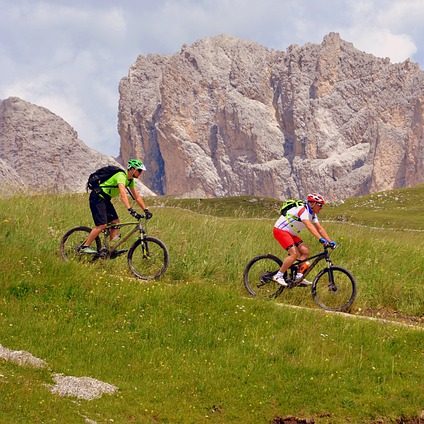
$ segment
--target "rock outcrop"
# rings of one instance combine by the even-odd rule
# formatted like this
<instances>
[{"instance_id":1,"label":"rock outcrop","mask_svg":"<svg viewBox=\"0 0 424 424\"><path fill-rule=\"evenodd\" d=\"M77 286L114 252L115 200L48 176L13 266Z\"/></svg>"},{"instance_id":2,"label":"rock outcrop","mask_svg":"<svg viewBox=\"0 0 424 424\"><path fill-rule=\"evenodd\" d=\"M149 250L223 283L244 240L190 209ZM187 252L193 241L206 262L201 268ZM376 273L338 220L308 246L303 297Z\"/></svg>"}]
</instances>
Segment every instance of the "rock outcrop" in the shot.
<instances>
[{"instance_id":1,"label":"rock outcrop","mask_svg":"<svg viewBox=\"0 0 424 424\"><path fill-rule=\"evenodd\" d=\"M34 193L42 193L51 192L56 193L79 192L85 191L85 185L88 177L95 169L108 164L120 165L113 158L100 153L88 147L79 139L76 131L62 119L48 110L15 97L12 97L0 102L0 176L2 180L0 195L4 196L18 192ZM153 194L150 190L140 184L141 191L145 194Z\"/></svg>"},{"instance_id":2,"label":"rock outcrop","mask_svg":"<svg viewBox=\"0 0 424 424\"><path fill-rule=\"evenodd\" d=\"M424 182L424 147L423 132L424 72L410 60L399 64L361 52L332 32L318 45L290 46L285 52L270 50L257 44L226 36L204 39L189 46L184 45L179 53L171 56L148 55L139 57L120 84L119 131L121 138L120 158L124 161L131 156L142 156L147 166L146 184L159 194L207 197L245 194L278 197L298 196L310 191L320 191L332 198L342 198Z\"/></svg>"},{"instance_id":3,"label":"rock outcrop","mask_svg":"<svg viewBox=\"0 0 424 424\"><path fill-rule=\"evenodd\" d=\"M24 180L18 173L16 170L3 160L0 157L0 178L1 182L0 187L0 197L9 196L9 195L24 192L26 186Z\"/></svg>"}]
</instances>

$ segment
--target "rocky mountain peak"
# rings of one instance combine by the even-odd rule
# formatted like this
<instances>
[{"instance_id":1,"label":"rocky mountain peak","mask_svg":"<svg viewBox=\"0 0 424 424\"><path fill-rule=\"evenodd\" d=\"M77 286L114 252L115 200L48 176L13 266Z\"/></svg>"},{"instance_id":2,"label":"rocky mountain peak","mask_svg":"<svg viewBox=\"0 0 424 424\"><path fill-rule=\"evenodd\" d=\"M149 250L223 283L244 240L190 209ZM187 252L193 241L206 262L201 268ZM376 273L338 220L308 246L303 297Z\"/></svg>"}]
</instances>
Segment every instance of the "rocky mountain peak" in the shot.
<instances>
[{"instance_id":1,"label":"rocky mountain peak","mask_svg":"<svg viewBox=\"0 0 424 424\"><path fill-rule=\"evenodd\" d=\"M121 138L121 157L124 161L133 154L142 155L150 171L146 183L159 193L186 196L267 195L274 197L300 196L309 191L320 191L332 198L342 198L424 182L423 100L424 96L423 73L417 65L409 61L399 64L362 52L333 32L325 36L321 44L292 45L284 51L270 50L258 44L224 35L204 39L182 47L179 53L169 56L140 56L120 84L119 131Z\"/></svg>"},{"instance_id":2,"label":"rocky mountain peak","mask_svg":"<svg viewBox=\"0 0 424 424\"><path fill-rule=\"evenodd\" d=\"M84 192L88 176L96 169L108 164L120 165L111 157L100 153L88 147L79 139L76 131L61 118L45 108L33 104L16 97L11 97L0 102L0 174L2 181L0 195L9 195L18 192L37 193L54 192L52 193ZM149 194L151 191L143 187Z\"/></svg>"}]
</instances>

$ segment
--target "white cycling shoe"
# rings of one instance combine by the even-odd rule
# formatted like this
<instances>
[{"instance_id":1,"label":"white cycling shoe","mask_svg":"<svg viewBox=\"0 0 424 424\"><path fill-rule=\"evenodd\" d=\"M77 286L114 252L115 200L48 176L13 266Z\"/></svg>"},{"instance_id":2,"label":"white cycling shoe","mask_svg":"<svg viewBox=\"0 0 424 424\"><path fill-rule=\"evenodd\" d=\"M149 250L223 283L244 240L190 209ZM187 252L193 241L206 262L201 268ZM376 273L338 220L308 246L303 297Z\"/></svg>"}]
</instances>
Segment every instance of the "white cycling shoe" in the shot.
<instances>
[{"instance_id":1,"label":"white cycling shoe","mask_svg":"<svg viewBox=\"0 0 424 424\"><path fill-rule=\"evenodd\" d=\"M283 275L279 273L278 273L274 275L272 279L278 284L284 287L287 287L288 285L286 281L285 280Z\"/></svg>"}]
</instances>

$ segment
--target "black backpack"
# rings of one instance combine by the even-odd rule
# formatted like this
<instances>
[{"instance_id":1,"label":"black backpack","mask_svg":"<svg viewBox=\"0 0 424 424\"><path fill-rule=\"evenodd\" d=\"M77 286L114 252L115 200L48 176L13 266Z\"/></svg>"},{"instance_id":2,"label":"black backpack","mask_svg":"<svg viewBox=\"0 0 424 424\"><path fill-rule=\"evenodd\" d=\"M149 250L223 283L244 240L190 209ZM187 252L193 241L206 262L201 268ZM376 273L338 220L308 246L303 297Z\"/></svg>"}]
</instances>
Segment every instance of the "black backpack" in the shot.
<instances>
[{"instance_id":1,"label":"black backpack","mask_svg":"<svg viewBox=\"0 0 424 424\"><path fill-rule=\"evenodd\" d=\"M121 168L117 166L112 165L108 165L97 170L89 176L86 186L87 192L89 189L97 192L101 192L100 184L107 180L111 177L118 172L122 172L126 173L126 171ZM111 186L106 186L109 187L118 187L115 185Z\"/></svg>"}]
</instances>

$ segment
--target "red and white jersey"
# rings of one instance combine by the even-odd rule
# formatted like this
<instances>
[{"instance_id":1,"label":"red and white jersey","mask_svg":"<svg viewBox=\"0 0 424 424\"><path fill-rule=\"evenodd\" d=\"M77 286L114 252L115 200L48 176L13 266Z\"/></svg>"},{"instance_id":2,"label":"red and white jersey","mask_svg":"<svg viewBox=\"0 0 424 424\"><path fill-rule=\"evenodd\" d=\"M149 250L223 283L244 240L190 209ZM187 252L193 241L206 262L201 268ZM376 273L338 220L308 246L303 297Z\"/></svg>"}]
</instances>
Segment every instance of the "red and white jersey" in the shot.
<instances>
[{"instance_id":1,"label":"red and white jersey","mask_svg":"<svg viewBox=\"0 0 424 424\"><path fill-rule=\"evenodd\" d=\"M314 223L319 223L317 215L313 213L310 207L306 204L301 206L294 207L288 210L286 216L281 215L275 223L274 227L288 232L293 235L297 235L306 226L302 221L308 220Z\"/></svg>"}]
</instances>

